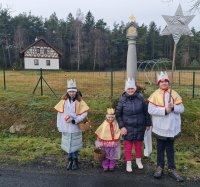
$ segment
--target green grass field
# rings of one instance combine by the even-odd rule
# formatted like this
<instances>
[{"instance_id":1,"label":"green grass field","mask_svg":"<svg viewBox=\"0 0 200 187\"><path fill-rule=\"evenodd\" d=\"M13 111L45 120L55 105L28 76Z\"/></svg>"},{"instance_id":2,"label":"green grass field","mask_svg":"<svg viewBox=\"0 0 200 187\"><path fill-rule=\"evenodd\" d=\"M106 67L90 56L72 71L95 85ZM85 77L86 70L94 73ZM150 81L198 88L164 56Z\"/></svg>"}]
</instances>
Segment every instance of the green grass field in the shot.
<instances>
[{"instance_id":1,"label":"green grass field","mask_svg":"<svg viewBox=\"0 0 200 187\"><path fill-rule=\"evenodd\" d=\"M124 71L119 71L113 72L113 75L111 77L111 72L73 72L55 71L51 71L43 70L43 76L44 78L55 93L59 96L65 93L66 89L67 79L76 79L78 87L84 95L84 97L109 97L113 93L114 96L119 96L124 89L124 85L126 74ZM40 76L40 71L33 70L13 71L10 70L5 72L6 88L9 91L22 93L25 94L32 94L34 89L35 88ZM179 91L180 94L185 97L192 97L193 91L193 71L175 71L174 73L173 88ZM156 79L156 72L139 72L137 78L137 83L142 83L145 87L148 93L152 92L156 87L155 83ZM194 97L200 97L200 71L196 71L195 76L195 82ZM44 95L54 95L43 80L42 85ZM4 89L3 78L3 71L0 71L0 89ZM39 83L37 88L35 94L40 95L41 91L41 84ZM172 77L170 70L168 73L170 78Z\"/></svg>"},{"instance_id":2,"label":"green grass field","mask_svg":"<svg viewBox=\"0 0 200 187\"><path fill-rule=\"evenodd\" d=\"M64 167L66 163L66 155L60 148L60 133L58 133L56 126L56 112L53 111L53 106L57 103L59 99L51 96L40 96L7 91L1 91L0 94L0 160L4 163L13 163L22 164L40 162L47 164L51 164ZM184 175L188 177L200 177L200 130L199 132L200 124L200 99L195 99L193 100L184 98L185 111L182 117L182 136L177 140L175 148L176 150L176 161L178 170ZM85 98L85 99L91 109L89 116L92 126L90 130L84 133L84 148L80 153L81 159L92 159L94 146L95 137L94 132L104 119L106 108L112 105L110 98L90 98ZM9 128L14 124L19 124L26 125L26 130L13 134L9 133ZM155 162L155 139L153 142L153 153L151 157L152 166ZM114 99L118 99L117 95Z\"/></svg>"},{"instance_id":3,"label":"green grass field","mask_svg":"<svg viewBox=\"0 0 200 187\"><path fill-rule=\"evenodd\" d=\"M54 97L49 88L43 83L43 91L44 95L40 97L40 92L41 84L38 85L35 95L31 95L40 77L40 71L6 71L6 91L4 90L3 79L3 72L0 70L0 161L6 163L15 163L22 164L36 162L40 162L49 163L60 166L65 166L66 162L66 154L60 148L60 133L58 133L56 126L56 114L53 110L53 106L59 101L59 97L65 93L66 89L67 80L72 78L77 80L77 84L87 102L91 109L89 116L93 127L88 131L84 133L84 148L80 153L82 159L92 159L94 146L95 137L94 132L104 119L106 108L110 106L117 101L124 87L124 82L126 75L124 71L113 72L113 98L110 100L111 90L111 72L75 72L53 71L44 71L43 76L53 90L58 96L58 98ZM177 72L174 73L174 79L173 88L178 91L183 98L185 107L185 111L182 117L182 136L177 140L176 147L176 159L177 167L182 174L189 177L200 177L200 115L200 102L198 98L200 95L200 72L196 71L195 84L195 99L191 99L192 95L193 73L190 71ZM137 78L138 82L145 85L146 90L145 97L158 87L154 84L156 77L156 72L139 72ZM9 133L9 129L13 124L20 125L26 125L25 130L14 134ZM155 162L155 142L153 142L154 150L150 159L153 165ZM143 83L153 83L151 85ZM170 71L169 76L171 77Z\"/></svg>"}]
</instances>

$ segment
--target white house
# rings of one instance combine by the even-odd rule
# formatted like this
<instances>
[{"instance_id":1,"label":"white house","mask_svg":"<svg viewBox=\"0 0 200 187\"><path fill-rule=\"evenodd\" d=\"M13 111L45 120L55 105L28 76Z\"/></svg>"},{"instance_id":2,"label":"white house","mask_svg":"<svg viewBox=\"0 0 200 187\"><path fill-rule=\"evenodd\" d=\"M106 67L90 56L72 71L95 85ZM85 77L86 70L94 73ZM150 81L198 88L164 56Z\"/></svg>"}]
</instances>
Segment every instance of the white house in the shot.
<instances>
[{"instance_id":1,"label":"white house","mask_svg":"<svg viewBox=\"0 0 200 187\"><path fill-rule=\"evenodd\" d=\"M20 52L20 56L23 57L24 61L24 68L27 69L38 69L42 68L43 69L47 69L58 70L59 68L59 59L61 58L62 54L43 38L39 38L41 39L36 39L36 41L21 51Z\"/></svg>"}]
</instances>

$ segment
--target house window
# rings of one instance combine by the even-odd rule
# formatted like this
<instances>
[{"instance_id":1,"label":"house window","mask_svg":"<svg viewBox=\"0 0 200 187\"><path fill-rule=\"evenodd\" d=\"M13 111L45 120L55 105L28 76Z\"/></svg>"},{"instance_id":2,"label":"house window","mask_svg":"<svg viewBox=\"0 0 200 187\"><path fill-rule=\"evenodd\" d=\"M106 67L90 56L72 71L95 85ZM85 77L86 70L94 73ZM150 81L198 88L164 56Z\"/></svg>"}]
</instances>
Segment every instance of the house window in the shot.
<instances>
[{"instance_id":1,"label":"house window","mask_svg":"<svg viewBox=\"0 0 200 187\"><path fill-rule=\"evenodd\" d=\"M47 54L47 48L44 48L44 54Z\"/></svg>"},{"instance_id":2,"label":"house window","mask_svg":"<svg viewBox=\"0 0 200 187\"><path fill-rule=\"evenodd\" d=\"M40 48L37 48L37 53L40 53Z\"/></svg>"},{"instance_id":3,"label":"house window","mask_svg":"<svg viewBox=\"0 0 200 187\"><path fill-rule=\"evenodd\" d=\"M50 60L46 60L46 66L50 66Z\"/></svg>"},{"instance_id":4,"label":"house window","mask_svg":"<svg viewBox=\"0 0 200 187\"><path fill-rule=\"evenodd\" d=\"M34 65L39 65L39 60L38 59L34 59Z\"/></svg>"}]
</instances>

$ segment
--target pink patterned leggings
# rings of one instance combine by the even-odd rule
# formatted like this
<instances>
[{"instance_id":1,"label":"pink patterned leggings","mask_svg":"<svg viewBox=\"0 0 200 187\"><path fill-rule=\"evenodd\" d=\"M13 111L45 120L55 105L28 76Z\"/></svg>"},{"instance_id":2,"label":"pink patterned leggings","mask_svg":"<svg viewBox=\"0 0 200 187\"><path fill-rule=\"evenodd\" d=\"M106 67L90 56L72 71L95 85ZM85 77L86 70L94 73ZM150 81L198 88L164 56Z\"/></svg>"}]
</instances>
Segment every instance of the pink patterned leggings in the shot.
<instances>
[{"instance_id":1,"label":"pink patterned leggings","mask_svg":"<svg viewBox=\"0 0 200 187\"><path fill-rule=\"evenodd\" d=\"M125 160L128 161L132 161L132 151L133 145L134 143L135 153L135 157L137 158L141 158L142 156L142 141L132 141L124 140L124 150Z\"/></svg>"}]
</instances>

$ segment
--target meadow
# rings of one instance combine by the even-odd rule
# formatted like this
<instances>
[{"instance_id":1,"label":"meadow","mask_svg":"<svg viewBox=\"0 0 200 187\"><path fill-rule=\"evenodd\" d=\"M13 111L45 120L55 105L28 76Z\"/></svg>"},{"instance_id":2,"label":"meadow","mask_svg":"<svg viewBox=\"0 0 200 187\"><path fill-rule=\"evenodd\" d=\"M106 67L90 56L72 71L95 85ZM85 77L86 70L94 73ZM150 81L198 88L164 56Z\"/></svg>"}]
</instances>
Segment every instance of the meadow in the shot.
<instances>
[{"instance_id":1,"label":"meadow","mask_svg":"<svg viewBox=\"0 0 200 187\"><path fill-rule=\"evenodd\" d=\"M120 95L124 88L124 82L126 78L126 74L125 71L103 72L78 72L56 71L51 71L43 70L42 76L46 81L53 91L59 96L65 93L66 89L67 79L76 79L78 84L79 89L83 93L84 97L108 97L113 96ZM40 71L33 70L31 71L9 71L11 70L5 72L5 76L6 88L9 91L32 94L35 88L40 77ZM195 82L193 76L193 71L175 71L173 75L173 83L172 85L174 89L178 89L180 94L187 97L192 97L193 91L193 84L194 86L194 96L199 98L200 94L200 71L195 71ZM155 85L156 79L156 72L151 71L147 72L140 71L137 76L137 82L143 85L149 93L156 89L157 86ZM43 93L46 95L54 95L44 81L42 83ZM4 89L3 78L3 71L0 71L0 89ZM36 90L35 94L41 94L41 83L40 81ZM172 74L169 70L168 73L171 80Z\"/></svg>"},{"instance_id":2,"label":"meadow","mask_svg":"<svg viewBox=\"0 0 200 187\"><path fill-rule=\"evenodd\" d=\"M124 86L125 72L117 72L113 73L113 96L111 99L111 77L110 72L52 72L44 71L44 76L46 80L59 97L54 97L46 85L44 88L44 95L40 97L40 86L34 96L32 92L39 78L40 71L7 71L7 90L3 90L2 84L0 90L0 159L3 164L19 164L40 163L49 164L61 167L65 167L67 158L66 154L60 149L60 133L58 133L56 126L56 112L53 111L53 107L59 100L61 95L65 93L66 89L66 81L71 78L75 78L85 100L91 108L89 115L91 121L92 127L89 131L84 132L84 148L80 153L81 160L88 160L92 162L95 137L94 132L104 119L106 108L111 106L118 101ZM179 85L179 77L180 73L177 72L174 76L174 83L172 86L177 89L183 98L185 110L182 116L182 135L177 141L175 146L177 167L182 174L190 178L199 178L200 176L200 124L200 99L191 99L192 90L192 72L181 72L181 81ZM146 90L145 97L147 97L157 86L152 82L155 81L155 72L149 72L148 76L141 72L138 76L137 80L145 86ZM13 134L9 132L9 128L13 125L26 125L25 129L19 132ZM155 141L153 138L153 152L149 160L153 167L155 163ZM199 89L199 79L196 79L196 89ZM123 163L123 154L121 160ZM0 80L2 82L2 74ZM146 81L149 84L144 84ZM198 91L195 96L198 96Z\"/></svg>"}]
</instances>

